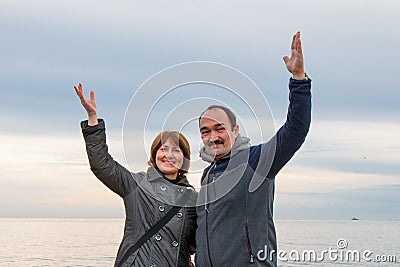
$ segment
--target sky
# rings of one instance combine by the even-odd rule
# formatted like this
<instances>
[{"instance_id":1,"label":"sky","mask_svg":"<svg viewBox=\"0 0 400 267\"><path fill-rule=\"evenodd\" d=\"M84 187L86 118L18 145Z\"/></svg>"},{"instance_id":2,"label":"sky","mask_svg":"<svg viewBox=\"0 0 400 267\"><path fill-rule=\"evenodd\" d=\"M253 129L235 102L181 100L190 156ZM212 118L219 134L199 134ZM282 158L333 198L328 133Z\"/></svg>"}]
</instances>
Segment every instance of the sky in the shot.
<instances>
[{"instance_id":1,"label":"sky","mask_svg":"<svg viewBox=\"0 0 400 267\"><path fill-rule=\"evenodd\" d=\"M355 216L367 220L400 220L400 142L398 69L400 40L399 2L395 0L284 1L132 1L118 0L114 1L90 0L53 1L1 0L0 5L0 82L0 142L2 150L0 157L0 217L124 218L123 201L100 183L90 171L79 123L87 117L72 87L81 81L86 94L94 89L98 110L98 116L106 120L108 149L114 158L135 173L147 169L147 156L145 152L156 132L151 123L146 127L140 123L140 108L134 105L135 94L149 78L167 68L184 62L203 61L217 62L236 69L251 79L266 98L275 131L284 123L288 104L288 73L281 57L289 54L292 35L301 30L306 72L312 79L312 125L304 145L276 177L275 219L319 219L346 220ZM211 99L236 107L242 130L252 137L258 130L242 107L245 102L223 89L209 84L185 86L162 98L149 118L155 125L178 105L197 98L190 111L198 115ZM178 109L173 120L184 123L183 131L192 145L192 170L188 177L195 186L205 165L197 156L201 143L194 119L185 121ZM150 103L159 97L149 90L145 95ZM131 133L137 137L124 141L123 133Z\"/></svg>"}]
</instances>

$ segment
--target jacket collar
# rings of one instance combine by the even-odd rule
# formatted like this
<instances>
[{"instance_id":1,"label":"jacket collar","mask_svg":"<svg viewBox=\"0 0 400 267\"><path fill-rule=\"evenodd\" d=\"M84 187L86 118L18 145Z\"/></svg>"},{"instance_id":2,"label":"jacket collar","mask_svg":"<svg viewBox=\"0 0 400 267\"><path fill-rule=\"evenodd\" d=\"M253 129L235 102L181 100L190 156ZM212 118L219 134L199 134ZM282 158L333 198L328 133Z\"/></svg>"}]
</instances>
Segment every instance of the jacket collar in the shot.
<instances>
[{"instance_id":1,"label":"jacket collar","mask_svg":"<svg viewBox=\"0 0 400 267\"><path fill-rule=\"evenodd\" d=\"M239 133L235 141L229 154L228 154L221 159L219 160L227 159L233 156L239 152L240 151L249 147L250 147L250 139L247 137L241 136ZM207 162L211 163L215 160L214 156L211 155L206 152L204 145L200 150L200 155L201 159Z\"/></svg>"},{"instance_id":2,"label":"jacket collar","mask_svg":"<svg viewBox=\"0 0 400 267\"><path fill-rule=\"evenodd\" d=\"M150 166L147 170L147 179L150 183L151 182L155 181L159 179L165 180L168 180L158 169L152 166ZM191 186L188 181L185 175L184 177L180 179L180 181L175 185L186 186Z\"/></svg>"}]
</instances>

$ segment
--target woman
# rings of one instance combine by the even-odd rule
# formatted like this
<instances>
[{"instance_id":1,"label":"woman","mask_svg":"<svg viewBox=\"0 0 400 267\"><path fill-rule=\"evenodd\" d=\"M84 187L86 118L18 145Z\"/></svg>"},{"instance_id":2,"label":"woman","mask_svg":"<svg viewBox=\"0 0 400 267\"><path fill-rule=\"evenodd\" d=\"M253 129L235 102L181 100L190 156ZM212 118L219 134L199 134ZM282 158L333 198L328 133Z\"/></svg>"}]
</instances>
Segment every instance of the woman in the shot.
<instances>
[{"instance_id":1,"label":"woman","mask_svg":"<svg viewBox=\"0 0 400 267\"><path fill-rule=\"evenodd\" d=\"M194 251L195 241L196 217L195 208L183 207L187 198L187 192L194 199L196 193L188 182L185 176L188 170L190 162L190 147L185 137L177 131L166 131L159 134L152 143L149 164L148 172L132 173L115 161L108 152L106 141L104 120L97 118L96 104L92 90L88 101L84 96L80 82L74 89L88 115L88 120L80 122L85 141L91 169L96 176L100 180L109 188L122 197L124 201L126 217L124 235L116 257L115 266L191 266L190 253ZM146 240L137 249L133 250L133 245L173 207L171 206L182 206L170 220L157 232Z\"/></svg>"}]
</instances>

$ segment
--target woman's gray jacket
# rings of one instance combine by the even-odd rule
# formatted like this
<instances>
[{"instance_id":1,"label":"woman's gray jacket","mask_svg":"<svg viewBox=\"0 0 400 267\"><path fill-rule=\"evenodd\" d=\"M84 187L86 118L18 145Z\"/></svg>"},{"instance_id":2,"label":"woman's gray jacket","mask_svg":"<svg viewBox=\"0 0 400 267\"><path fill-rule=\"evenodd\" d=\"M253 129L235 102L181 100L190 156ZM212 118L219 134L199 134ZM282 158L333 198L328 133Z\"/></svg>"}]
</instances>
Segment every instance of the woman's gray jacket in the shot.
<instances>
[{"instance_id":1,"label":"woman's gray jacket","mask_svg":"<svg viewBox=\"0 0 400 267\"><path fill-rule=\"evenodd\" d=\"M189 254L188 245L195 245L196 215L194 206L197 194L189 184L185 176L176 185L166 180L160 172L154 167L149 167L147 172L132 173L115 161L108 152L108 148L106 144L105 121L99 118L99 123L94 126L88 126L88 121L82 121L81 125L91 169L98 179L114 192L123 198L125 209L126 218L123 238L116 257L115 266L117 266L128 249L175 205L184 207L157 233L153 236L129 257L123 266L188 266Z\"/></svg>"}]
</instances>

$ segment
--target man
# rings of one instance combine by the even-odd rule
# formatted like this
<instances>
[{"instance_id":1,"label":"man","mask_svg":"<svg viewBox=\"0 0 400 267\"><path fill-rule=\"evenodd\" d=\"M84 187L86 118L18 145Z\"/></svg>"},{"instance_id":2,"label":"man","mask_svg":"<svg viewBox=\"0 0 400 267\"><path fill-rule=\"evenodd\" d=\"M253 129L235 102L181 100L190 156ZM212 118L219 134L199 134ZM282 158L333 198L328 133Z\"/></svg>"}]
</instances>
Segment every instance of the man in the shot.
<instances>
[{"instance_id":1,"label":"man","mask_svg":"<svg viewBox=\"0 0 400 267\"><path fill-rule=\"evenodd\" d=\"M211 106L200 115L199 122L199 127L204 146L200 153L203 159L212 164L204 170L202 181L202 188L199 194L199 200L196 239L197 248L196 265L200 267L243 266L277 266L277 249L276 236L273 217L274 183L275 177L279 171L290 159L303 143L308 132L311 119L311 81L304 72L304 67L302 49L299 31L293 37L291 48L291 57L286 56L282 57L288 70L292 75L289 82L290 93L289 98L290 102L286 122L278 131L272 139L265 143L255 146L249 146L249 139L240 135L235 116L230 110L222 106ZM255 188L253 183L261 177L261 182Z\"/></svg>"}]
</instances>

